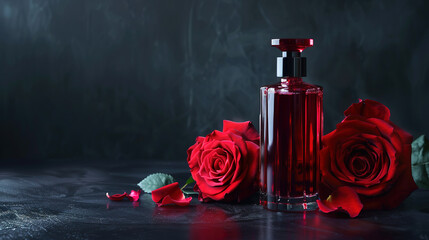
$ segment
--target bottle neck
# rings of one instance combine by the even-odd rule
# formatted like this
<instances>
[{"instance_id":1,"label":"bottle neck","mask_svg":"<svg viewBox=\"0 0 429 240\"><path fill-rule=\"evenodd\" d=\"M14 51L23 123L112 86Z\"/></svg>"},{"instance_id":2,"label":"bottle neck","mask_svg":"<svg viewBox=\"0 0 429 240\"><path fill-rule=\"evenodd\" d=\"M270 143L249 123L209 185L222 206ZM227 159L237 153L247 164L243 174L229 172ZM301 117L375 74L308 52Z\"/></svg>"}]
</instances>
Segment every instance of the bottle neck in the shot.
<instances>
[{"instance_id":1,"label":"bottle neck","mask_svg":"<svg viewBox=\"0 0 429 240\"><path fill-rule=\"evenodd\" d=\"M301 77L285 77L281 78L281 81L282 85L290 85L301 84L303 82Z\"/></svg>"}]
</instances>

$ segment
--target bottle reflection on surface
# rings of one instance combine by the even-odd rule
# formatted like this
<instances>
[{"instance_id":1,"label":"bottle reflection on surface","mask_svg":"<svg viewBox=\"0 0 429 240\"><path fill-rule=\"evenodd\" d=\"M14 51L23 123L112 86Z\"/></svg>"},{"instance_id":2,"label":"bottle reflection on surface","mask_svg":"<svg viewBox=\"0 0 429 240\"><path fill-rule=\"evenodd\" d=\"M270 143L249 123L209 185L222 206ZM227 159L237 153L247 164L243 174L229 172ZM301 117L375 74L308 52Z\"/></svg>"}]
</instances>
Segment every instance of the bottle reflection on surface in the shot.
<instances>
[{"instance_id":1,"label":"bottle reflection on surface","mask_svg":"<svg viewBox=\"0 0 429 240\"><path fill-rule=\"evenodd\" d=\"M223 209L213 206L209 206L197 205L199 215L194 218L190 227L190 240L198 240L202 239L207 240L238 239L242 238L239 226Z\"/></svg>"}]
</instances>

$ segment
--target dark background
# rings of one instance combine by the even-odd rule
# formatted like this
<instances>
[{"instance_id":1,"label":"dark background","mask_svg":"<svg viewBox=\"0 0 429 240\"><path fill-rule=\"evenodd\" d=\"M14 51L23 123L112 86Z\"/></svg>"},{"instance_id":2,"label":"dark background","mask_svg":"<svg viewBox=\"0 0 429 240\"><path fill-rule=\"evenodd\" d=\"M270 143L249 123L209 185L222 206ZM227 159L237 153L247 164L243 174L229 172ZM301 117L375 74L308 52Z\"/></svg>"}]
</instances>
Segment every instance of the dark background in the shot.
<instances>
[{"instance_id":1,"label":"dark background","mask_svg":"<svg viewBox=\"0 0 429 240\"><path fill-rule=\"evenodd\" d=\"M191 145L197 135L206 135L214 129L221 129L222 119L251 120L258 126L259 102L259 86L275 83L275 57L281 55L279 51L270 47L270 39L280 37L314 38L314 47L304 51L308 64L307 81L324 86L325 133L330 132L343 117L342 113L351 103L368 98L380 101L391 109L393 121L416 137L421 134L429 134L429 28L429 1L256 1L252 1L102 0L0 0L0 114L1 162L34 164L50 160L63 161L70 158L76 161L164 159L185 161L187 147Z\"/></svg>"}]
</instances>

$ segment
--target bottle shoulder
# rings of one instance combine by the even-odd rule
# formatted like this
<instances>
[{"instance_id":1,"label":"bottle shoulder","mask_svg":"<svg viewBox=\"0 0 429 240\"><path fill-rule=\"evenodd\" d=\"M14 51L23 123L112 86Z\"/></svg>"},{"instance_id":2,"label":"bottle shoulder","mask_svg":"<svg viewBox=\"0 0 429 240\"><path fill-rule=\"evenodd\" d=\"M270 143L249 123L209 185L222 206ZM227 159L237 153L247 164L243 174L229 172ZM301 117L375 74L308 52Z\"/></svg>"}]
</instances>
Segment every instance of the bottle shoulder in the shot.
<instances>
[{"instance_id":1,"label":"bottle shoulder","mask_svg":"<svg viewBox=\"0 0 429 240\"><path fill-rule=\"evenodd\" d=\"M296 83L292 84L282 83L284 82L280 82L278 83L269 85L261 87L261 91L271 92L275 92L279 94L297 94L305 92L308 93L323 93L323 88L320 86L303 82Z\"/></svg>"}]
</instances>

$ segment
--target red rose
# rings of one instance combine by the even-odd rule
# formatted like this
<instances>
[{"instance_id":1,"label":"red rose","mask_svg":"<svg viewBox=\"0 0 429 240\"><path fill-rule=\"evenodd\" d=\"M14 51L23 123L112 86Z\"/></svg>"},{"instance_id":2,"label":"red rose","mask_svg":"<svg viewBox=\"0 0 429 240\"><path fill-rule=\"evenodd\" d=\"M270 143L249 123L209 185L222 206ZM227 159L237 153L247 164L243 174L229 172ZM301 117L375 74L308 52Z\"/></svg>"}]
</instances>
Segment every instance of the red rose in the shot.
<instances>
[{"instance_id":1,"label":"red rose","mask_svg":"<svg viewBox=\"0 0 429 240\"><path fill-rule=\"evenodd\" d=\"M197 182L194 188L199 194L199 200L206 202L211 200L222 201L241 201L253 194L257 189L257 185L259 150L259 135L253 125L249 121L240 123L224 120L223 125L223 131L214 131L205 137L197 137L195 144L189 148L187 152L188 156L187 160L193 179Z\"/></svg>"},{"instance_id":2,"label":"red rose","mask_svg":"<svg viewBox=\"0 0 429 240\"><path fill-rule=\"evenodd\" d=\"M371 100L362 100L358 103L352 104L344 113L346 118L338 124L336 129L322 138L323 146L321 153L322 186L338 195L337 189L342 186L350 187L357 193L364 209L389 209L397 207L411 192L417 188L411 173L411 148L412 136L398 127L389 120L390 112L388 108L382 104Z\"/></svg>"}]
</instances>

